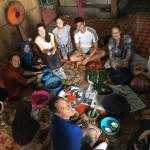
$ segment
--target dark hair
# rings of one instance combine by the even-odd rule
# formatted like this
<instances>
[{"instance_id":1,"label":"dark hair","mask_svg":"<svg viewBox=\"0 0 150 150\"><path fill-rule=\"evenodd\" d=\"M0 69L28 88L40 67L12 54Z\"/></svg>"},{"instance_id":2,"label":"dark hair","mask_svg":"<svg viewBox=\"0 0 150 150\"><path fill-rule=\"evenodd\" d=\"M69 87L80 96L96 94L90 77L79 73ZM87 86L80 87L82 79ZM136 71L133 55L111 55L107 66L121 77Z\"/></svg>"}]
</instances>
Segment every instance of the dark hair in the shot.
<instances>
[{"instance_id":1,"label":"dark hair","mask_svg":"<svg viewBox=\"0 0 150 150\"><path fill-rule=\"evenodd\" d=\"M50 36L49 36L47 31L46 30L46 28L44 24L42 23L38 23L36 26L37 32L39 27L44 27L44 28L46 32L45 39L46 42L50 42L51 41Z\"/></svg>"},{"instance_id":2,"label":"dark hair","mask_svg":"<svg viewBox=\"0 0 150 150\"><path fill-rule=\"evenodd\" d=\"M12 59L14 56L18 56L20 58L19 54L16 52L12 53L9 57L9 60L12 61Z\"/></svg>"},{"instance_id":3,"label":"dark hair","mask_svg":"<svg viewBox=\"0 0 150 150\"><path fill-rule=\"evenodd\" d=\"M21 144L19 145L24 145L29 143L32 139L36 133L39 127L39 126L38 122L33 119L30 114L31 114L32 106L30 101L25 100L21 100L18 104L16 109L16 113L15 118L12 125L12 129L13 137L16 143Z\"/></svg>"},{"instance_id":4,"label":"dark hair","mask_svg":"<svg viewBox=\"0 0 150 150\"><path fill-rule=\"evenodd\" d=\"M44 27L45 29L45 25L43 23L39 23L36 25L36 29L38 29L40 27Z\"/></svg>"},{"instance_id":5,"label":"dark hair","mask_svg":"<svg viewBox=\"0 0 150 150\"><path fill-rule=\"evenodd\" d=\"M54 97L50 99L52 100L49 100L49 103L48 103L50 111L54 112L58 111L57 110L55 106L55 103L58 101L59 97L57 96Z\"/></svg>"},{"instance_id":6,"label":"dark hair","mask_svg":"<svg viewBox=\"0 0 150 150\"><path fill-rule=\"evenodd\" d=\"M123 33L121 32L121 34L120 37L121 35L119 46L118 44L118 48L123 49L124 48L124 44ZM122 31L120 26L118 25L114 25L116 26L112 27L113 30L115 28L118 29L119 31ZM116 40L112 37L113 40L116 45Z\"/></svg>"},{"instance_id":7,"label":"dark hair","mask_svg":"<svg viewBox=\"0 0 150 150\"><path fill-rule=\"evenodd\" d=\"M80 22L84 22L84 19L81 17L76 17L74 20L75 25L76 24Z\"/></svg>"},{"instance_id":8,"label":"dark hair","mask_svg":"<svg viewBox=\"0 0 150 150\"><path fill-rule=\"evenodd\" d=\"M54 19L55 23L57 20L58 19L62 19L61 16L56 16Z\"/></svg>"}]
</instances>

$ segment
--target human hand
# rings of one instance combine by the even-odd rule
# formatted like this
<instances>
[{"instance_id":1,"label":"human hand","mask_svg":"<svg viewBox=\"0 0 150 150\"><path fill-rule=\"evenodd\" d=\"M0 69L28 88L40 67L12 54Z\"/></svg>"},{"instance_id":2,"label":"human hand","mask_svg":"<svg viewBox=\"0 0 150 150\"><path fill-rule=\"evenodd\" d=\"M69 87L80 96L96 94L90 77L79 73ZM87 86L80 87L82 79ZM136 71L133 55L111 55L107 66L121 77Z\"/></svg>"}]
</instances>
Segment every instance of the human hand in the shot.
<instances>
[{"instance_id":1,"label":"human hand","mask_svg":"<svg viewBox=\"0 0 150 150\"><path fill-rule=\"evenodd\" d=\"M88 57L84 59L82 63L84 65L86 65L88 63L89 59Z\"/></svg>"},{"instance_id":2,"label":"human hand","mask_svg":"<svg viewBox=\"0 0 150 150\"><path fill-rule=\"evenodd\" d=\"M51 50L51 55L54 55L57 49L55 48L57 47L53 47L52 52Z\"/></svg>"},{"instance_id":3,"label":"human hand","mask_svg":"<svg viewBox=\"0 0 150 150\"><path fill-rule=\"evenodd\" d=\"M37 79L38 79L42 78L43 74L41 73L42 74L38 74L36 75Z\"/></svg>"},{"instance_id":4,"label":"human hand","mask_svg":"<svg viewBox=\"0 0 150 150\"><path fill-rule=\"evenodd\" d=\"M38 58L37 61L39 63L43 63L43 62L41 58Z\"/></svg>"},{"instance_id":5,"label":"human hand","mask_svg":"<svg viewBox=\"0 0 150 150\"><path fill-rule=\"evenodd\" d=\"M68 47L66 46L65 45L64 49L67 53L68 51Z\"/></svg>"},{"instance_id":6,"label":"human hand","mask_svg":"<svg viewBox=\"0 0 150 150\"><path fill-rule=\"evenodd\" d=\"M112 63L112 68L116 69L120 67L119 64L114 63L113 65Z\"/></svg>"},{"instance_id":7,"label":"human hand","mask_svg":"<svg viewBox=\"0 0 150 150\"><path fill-rule=\"evenodd\" d=\"M145 130L139 137L138 141L139 139L139 141L143 139L149 135L150 135L150 130Z\"/></svg>"},{"instance_id":8,"label":"human hand","mask_svg":"<svg viewBox=\"0 0 150 150\"><path fill-rule=\"evenodd\" d=\"M123 65L123 67L128 67L129 63L128 60L124 60Z\"/></svg>"},{"instance_id":9,"label":"human hand","mask_svg":"<svg viewBox=\"0 0 150 150\"><path fill-rule=\"evenodd\" d=\"M71 47L71 43L69 42L66 47L68 48Z\"/></svg>"}]
</instances>

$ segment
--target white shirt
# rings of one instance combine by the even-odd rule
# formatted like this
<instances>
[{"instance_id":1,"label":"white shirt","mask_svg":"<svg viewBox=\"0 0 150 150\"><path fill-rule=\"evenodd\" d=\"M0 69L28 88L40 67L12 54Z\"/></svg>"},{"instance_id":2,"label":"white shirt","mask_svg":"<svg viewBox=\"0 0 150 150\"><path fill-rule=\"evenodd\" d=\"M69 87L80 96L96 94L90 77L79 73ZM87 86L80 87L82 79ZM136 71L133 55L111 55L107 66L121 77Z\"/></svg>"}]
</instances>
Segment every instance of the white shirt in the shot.
<instances>
[{"instance_id":1,"label":"white shirt","mask_svg":"<svg viewBox=\"0 0 150 150\"><path fill-rule=\"evenodd\" d=\"M49 50L53 48L53 46L51 42L50 40L50 42L46 42L45 39L44 39L39 36L37 36L35 40L35 42L39 47L41 51L45 50ZM50 37L51 40L52 38L53 40L54 36L52 33L48 33L48 34Z\"/></svg>"},{"instance_id":2,"label":"white shirt","mask_svg":"<svg viewBox=\"0 0 150 150\"><path fill-rule=\"evenodd\" d=\"M90 50L93 45L93 43L97 42L98 40L98 36L95 30L95 29L88 27L86 27L86 31L83 33L82 34L79 30L75 30L74 33L74 37L75 43L79 43L84 52L86 53Z\"/></svg>"}]
</instances>

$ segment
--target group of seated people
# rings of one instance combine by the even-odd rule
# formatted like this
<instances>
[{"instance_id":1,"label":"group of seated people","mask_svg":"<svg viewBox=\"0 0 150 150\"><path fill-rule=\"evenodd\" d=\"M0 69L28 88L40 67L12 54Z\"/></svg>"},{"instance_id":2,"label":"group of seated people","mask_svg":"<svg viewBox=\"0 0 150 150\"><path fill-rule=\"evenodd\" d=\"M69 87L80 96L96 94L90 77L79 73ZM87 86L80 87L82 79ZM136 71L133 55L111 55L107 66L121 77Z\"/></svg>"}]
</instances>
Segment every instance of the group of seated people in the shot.
<instances>
[{"instance_id":1,"label":"group of seated people","mask_svg":"<svg viewBox=\"0 0 150 150\"><path fill-rule=\"evenodd\" d=\"M65 24L61 17L55 18L56 26L51 32L47 32L45 26L41 23L37 25L37 35L33 43L38 47L38 51L34 51L32 45L31 41L23 41L20 46L18 53L13 54L10 58L8 63L5 67L0 70L0 94L1 96L7 93L7 97L2 100L9 101L14 100L18 100L23 89L22 87L34 82L35 80L39 79L43 76L42 67L47 66L51 69L54 75L61 75L62 80L67 78L63 69L62 65L62 61L68 60L75 63L77 67L81 65L84 66L93 61L97 61L99 64L101 60L106 55L106 51L98 47L98 36L96 32L93 28L86 26L84 19L80 17L75 18L74 22L76 26L76 30L74 31L74 35L75 49L71 40L70 25ZM68 119L75 114L75 109L71 107L68 103L61 98L54 96L49 102L49 106L50 110L54 113L52 120L52 133L54 150L81 150L79 149L86 150L91 149L97 139L98 135L98 131L95 130L88 127L82 130L79 126L73 123ZM109 58L105 63L104 68L111 68L126 67L128 68L136 64L141 64L146 65L147 61L143 58L135 54L133 50L133 39L128 35L123 34L120 28L116 26L112 28L112 34L107 45ZM38 123L32 119L30 115L32 107L31 103L28 101L26 101L18 107L17 106L16 117L12 126L14 138L18 144L22 145L29 143L35 134L39 127ZM25 141L25 143L21 141L19 132L23 135L26 135L28 133L23 132L23 127L29 123L30 121L33 126L27 126L28 130L33 135L30 137L23 137L23 139L29 139L29 141ZM20 127L17 118L24 118L23 115L27 118L22 125L21 129L22 133L19 130ZM147 75L149 79L149 72Z\"/></svg>"}]
</instances>

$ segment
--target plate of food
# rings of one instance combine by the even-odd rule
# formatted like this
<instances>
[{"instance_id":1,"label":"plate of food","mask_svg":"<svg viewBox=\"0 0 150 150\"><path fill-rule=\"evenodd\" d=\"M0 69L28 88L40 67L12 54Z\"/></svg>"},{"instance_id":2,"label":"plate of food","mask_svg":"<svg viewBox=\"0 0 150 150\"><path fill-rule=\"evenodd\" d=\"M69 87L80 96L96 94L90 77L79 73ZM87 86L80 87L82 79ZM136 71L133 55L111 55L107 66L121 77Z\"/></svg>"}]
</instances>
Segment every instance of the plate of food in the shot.
<instances>
[{"instance_id":1,"label":"plate of food","mask_svg":"<svg viewBox=\"0 0 150 150\"><path fill-rule=\"evenodd\" d=\"M58 94L58 96L64 98L66 101L70 102L73 107L78 105L83 102L84 102L85 98L85 92L83 88L79 86L75 86L71 85L72 86L64 86L64 87Z\"/></svg>"}]
</instances>

